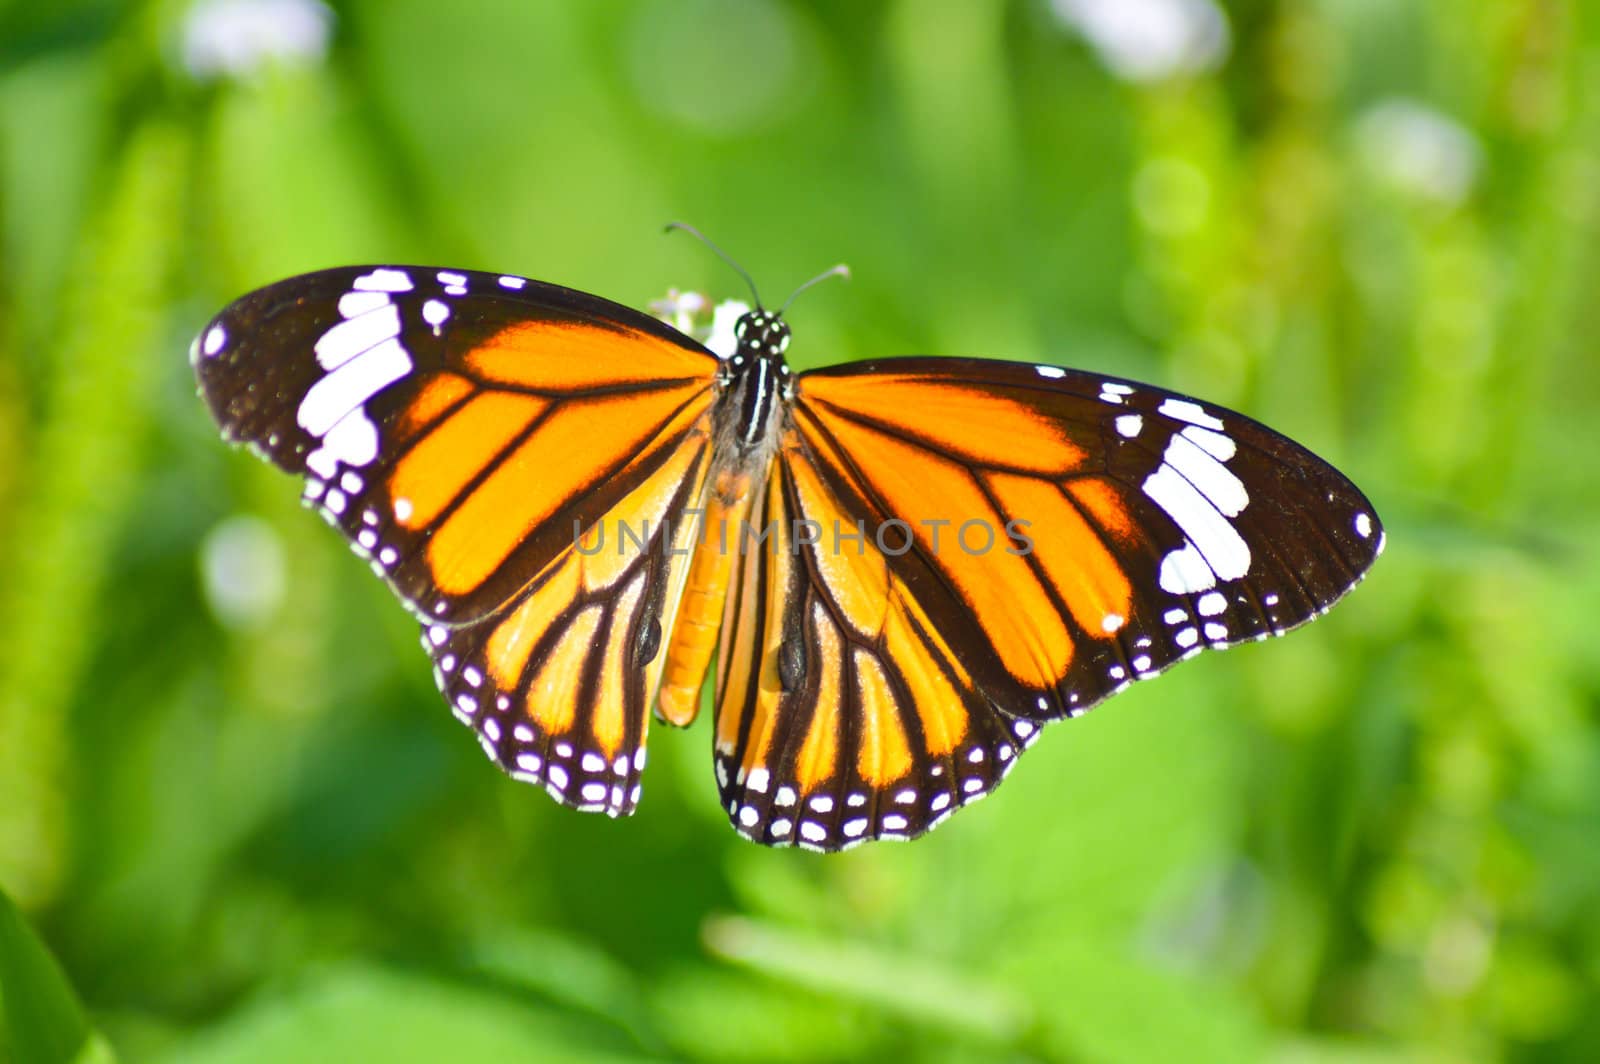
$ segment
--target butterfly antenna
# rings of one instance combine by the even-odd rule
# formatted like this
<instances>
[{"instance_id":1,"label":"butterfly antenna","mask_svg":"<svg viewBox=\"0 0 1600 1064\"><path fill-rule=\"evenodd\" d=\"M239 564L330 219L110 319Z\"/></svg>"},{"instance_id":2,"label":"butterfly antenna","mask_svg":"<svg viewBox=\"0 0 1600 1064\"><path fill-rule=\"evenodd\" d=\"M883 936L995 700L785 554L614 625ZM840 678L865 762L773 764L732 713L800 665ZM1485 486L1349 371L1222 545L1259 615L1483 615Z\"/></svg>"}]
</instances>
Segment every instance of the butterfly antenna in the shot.
<instances>
[{"instance_id":1,"label":"butterfly antenna","mask_svg":"<svg viewBox=\"0 0 1600 1064\"><path fill-rule=\"evenodd\" d=\"M833 277L840 277L847 280L852 276L848 266L841 263L826 270L800 285L784 302L777 313L780 317L801 293L818 284Z\"/></svg>"},{"instance_id":2,"label":"butterfly antenna","mask_svg":"<svg viewBox=\"0 0 1600 1064\"><path fill-rule=\"evenodd\" d=\"M738 262L696 228L686 223L675 221L667 223L664 231L683 230L699 240L730 266L745 282L750 289L756 308L761 309L763 305L751 276Z\"/></svg>"}]
</instances>

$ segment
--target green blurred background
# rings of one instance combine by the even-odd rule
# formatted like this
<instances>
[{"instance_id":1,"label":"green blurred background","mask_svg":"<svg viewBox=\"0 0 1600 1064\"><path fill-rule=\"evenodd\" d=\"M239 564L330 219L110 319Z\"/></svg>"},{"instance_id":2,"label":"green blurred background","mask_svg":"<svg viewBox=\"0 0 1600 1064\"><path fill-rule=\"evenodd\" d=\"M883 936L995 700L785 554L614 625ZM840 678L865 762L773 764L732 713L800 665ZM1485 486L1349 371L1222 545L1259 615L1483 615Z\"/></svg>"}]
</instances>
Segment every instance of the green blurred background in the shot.
<instances>
[{"instance_id":1,"label":"green blurred background","mask_svg":"<svg viewBox=\"0 0 1600 1064\"><path fill-rule=\"evenodd\" d=\"M1600 30L1579 0L898 0L644 0L555 5L465 0L0 3L0 884L27 922L0 913L1 1052L20 1062L91 1057L176 1062L439 1060L1468 1062L1600 1060L1600 420L1599 416ZM1353 476L1387 520L1391 547L1365 585L1323 622L1288 639L1207 657L1047 735L998 794L925 839L825 858L737 841L715 799L706 728L655 732L641 813L625 823L574 814L495 772L435 695L412 621L298 498L298 485L221 442L195 395L185 349L203 320L244 289L326 265L407 261L525 273L642 306L674 286L740 297L734 276L694 241L658 235L673 217L701 225L776 294L841 259L855 280L814 290L790 313L799 367L907 351L1052 361L1147 379L1247 411L1303 441Z\"/></svg>"}]
</instances>

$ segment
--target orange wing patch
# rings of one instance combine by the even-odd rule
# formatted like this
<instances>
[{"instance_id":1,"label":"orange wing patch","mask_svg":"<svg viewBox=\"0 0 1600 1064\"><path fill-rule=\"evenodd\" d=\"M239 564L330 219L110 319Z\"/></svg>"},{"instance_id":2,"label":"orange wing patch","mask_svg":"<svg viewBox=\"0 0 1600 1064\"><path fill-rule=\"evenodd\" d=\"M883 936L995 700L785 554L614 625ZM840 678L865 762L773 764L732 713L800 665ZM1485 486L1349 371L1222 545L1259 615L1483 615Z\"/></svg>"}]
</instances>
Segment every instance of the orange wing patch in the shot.
<instances>
[{"instance_id":1,"label":"orange wing patch","mask_svg":"<svg viewBox=\"0 0 1600 1064\"><path fill-rule=\"evenodd\" d=\"M1091 636L1110 636L1125 624L1131 612L1132 590L1125 572L1087 521L1058 486L1041 480L1000 473L989 473L984 478L1008 515L1023 515L1039 533L1035 539L1033 555L1056 590L1062 596L1078 625Z\"/></svg>"},{"instance_id":2,"label":"orange wing patch","mask_svg":"<svg viewBox=\"0 0 1600 1064\"><path fill-rule=\"evenodd\" d=\"M499 392L479 393L420 440L397 464L389 485L397 522L410 531L424 528L430 524L551 404L537 397ZM435 394L430 386L405 416L405 420L423 422L444 397L429 398ZM441 393L454 393L453 374L436 377Z\"/></svg>"},{"instance_id":3,"label":"orange wing patch","mask_svg":"<svg viewBox=\"0 0 1600 1064\"><path fill-rule=\"evenodd\" d=\"M1025 558L1003 547L1007 516L996 509L967 470L892 436L865 428L850 420L818 412L813 420L809 407L796 418L814 449L830 452L830 437L837 442L889 512L909 522L921 549L953 583L991 641L1005 668L1020 682L1032 688L1048 688L1065 675L1074 655L1073 641L1057 609ZM966 545L960 529L975 521L985 526L983 538ZM941 522L946 533L938 544L933 538L941 526L932 522Z\"/></svg>"},{"instance_id":4,"label":"orange wing patch","mask_svg":"<svg viewBox=\"0 0 1600 1064\"><path fill-rule=\"evenodd\" d=\"M834 594L836 603L851 624L862 636L875 637L881 632L889 602L888 594L889 576L885 558L867 538L874 534L870 529L858 539L846 540L837 533L843 531L854 537L859 531L855 520L847 518L830 492L825 489L815 469L809 462L797 461L789 465L799 503L801 517L811 523L810 531L816 533L816 544L809 552L823 580Z\"/></svg>"},{"instance_id":5,"label":"orange wing patch","mask_svg":"<svg viewBox=\"0 0 1600 1064\"><path fill-rule=\"evenodd\" d=\"M945 756L955 750L967 736L969 720L957 682L970 695L970 681L951 652L922 616L921 635L909 620L913 614L920 612L907 591L897 583L894 622L886 632L887 656L901 672L911 692L913 705L921 721L925 750L933 756Z\"/></svg>"},{"instance_id":6,"label":"orange wing patch","mask_svg":"<svg viewBox=\"0 0 1600 1064\"><path fill-rule=\"evenodd\" d=\"M556 620L574 599L578 590L580 573L577 566L568 564L561 566L518 605L492 632L485 646L486 663L491 677L500 688L509 690L515 688L540 637L554 626Z\"/></svg>"},{"instance_id":7,"label":"orange wing patch","mask_svg":"<svg viewBox=\"0 0 1600 1064\"><path fill-rule=\"evenodd\" d=\"M586 590L594 591L609 587L632 566L653 533L667 521L671 504L685 478L690 475L692 466L703 458L708 440L704 432L696 430L641 484L587 531L579 541Z\"/></svg>"},{"instance_id":8,"label":"orange wing patch","mask_svg":"<svg viewBox=\"0 0 1600 1064\"><path fill-rule=\"evenodd\" d=\"M1136 526L1123 498L1111 482L1101 477L1084 477L1069 482L1067 489L1092 517L1098 525L1123 543L1137 542L1139 538Z\"/></svg>"},{"instance_id":9,"label":"orange wing patch","mask_svg":"<svg viewBox=\"0 0 1600 1064\"><path fill-rule=\"evenodd\" d=\"M699 383L677 388L564 403L537 425L529 436L504 455L435 531L428 543L426 556L437 585L448 594L463 594L476 588L498 568L535 527L584 490L623 465L655 435L675 436L702 413L690 400L703 389Z\"/></svg>"},{"instance_id":10,"label":"orange wing patch","mask_svg":"<svg viewBox=\"0 0 1600 1064\"><path fill-rule=\"evenodd\" d=\"M836 774L840 742L842 692L841 688L843 647L840 634L819 602L812 611L818 642L818 691L810 722L796 762L796 774L801 794L808 794Z\"/></svg>"},{"instance_id":11,"label":"orange wing patch","mask_svg":"<svg viewBox=\"0 0 1600 1064\"><path fill-rule=\"evenodd\" d=\"M446 371L434 374L423 384L417 396L403 414L399 422L399 433L405 437L410 437L428 426L449 409L472 392L474 386L468 379L457 374Z\"/></svg>"},{"instance_id":12,"label":"orange wing patch","mask_svg":"<svg viewBox=\"0 0 1600 1064\"><path fill-rule=\"evenodd\" d=\"M1040 418L1030 407L991 392L948 385L896 374L884 373L867 376L814 377L802 381L804 397L827 405L835 415L830 424L841 414L892 427L926 441L937 441L938 447L967 463L1005 469L1021 469L1039 474L1063 476L1080 469L1086 457L1084 449L1065 436L1058 425Z\"/></svg>"},{"instance_id":13,"label":"orange wing patch","mask_svg":"<svg viewBox=\"0 0 1600 1064\"><path fill-rule=\"evenodd\" d=\"M910 771L912 760L904 725L900 719L900 709L883 669L876 657L858 648L853 652L852 662L860 692L863 735L857 756L857 771L866 782L881 789L902 778Z\"/></svg>"},{"instance_id":14,"label":"orange wing patch","mask_svg":"<svg viewBox=\"0 0 1600 1064\"><path fill-rule=\"evenodd\" d=\"M602 608L598 605L585 608L569 621L559 641L540 667L527 691L526 702L528 716L548 735L560 735L570 730L575 716L582 673L603 613Z\"/></svg>"},{"instance_id":15,"label":"orange wing patch","mask_svg":"<svg viewBox=\"0 0 1600 1064\"><path fill-rule=\"evenodd\" d=\"M626 640L628 632L627 623L637 608L644 588L645 574L641 571L618 598L601 662L601 676L591 724L591 732L607 760L615 756L622 745L625 733L624 669L628 659Z\"/></svg>"},{"instance_id":16,"label":"orange wing patch","mask_svg":"<svg viewBox=\"0 0 1600 1064\"><path fill-rule=\"evenodd\" d=\"M617 346L626 345L629 349L626 380L660 382L682 379L703 385L706 372L706 356L663 339L617 325L543 320L517 323L497 333L464 356L467 367L491 384L545 391L571 392L599 386L614 386L618 381ZM603 376L595 374L597 365L611 371Z\"/></svg>"}]
</instances>

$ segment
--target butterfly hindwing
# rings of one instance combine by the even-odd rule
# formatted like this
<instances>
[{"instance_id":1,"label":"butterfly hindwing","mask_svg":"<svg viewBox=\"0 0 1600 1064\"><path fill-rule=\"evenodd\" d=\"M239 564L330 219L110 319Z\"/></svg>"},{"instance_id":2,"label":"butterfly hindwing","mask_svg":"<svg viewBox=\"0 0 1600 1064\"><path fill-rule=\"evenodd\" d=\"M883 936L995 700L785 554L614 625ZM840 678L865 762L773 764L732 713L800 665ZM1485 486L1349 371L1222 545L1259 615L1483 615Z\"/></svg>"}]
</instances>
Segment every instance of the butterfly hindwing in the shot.
<instances>
[{"instance_id":1,"label":"butterfly hindwing","mask_svg":"<svg viewBox=\"0 0 1600 1064\"><path fill-rule=\"evenodd\" d=\"M650 699L661 672L663 629L669 630L683 576L682 547L709 468L715 355L653 319L586 294L511 276L393 266L337 269L296 277L248 294L222 311L199 336L192 353L203 396L226 434L305 479L305 500L336 526L420 618L440 688L489 753L508 772L540 782L564 804L618 815L634 808Z\"/></svg>"},{"instance_id":2,"label":"butterfly hindwing","mask_svg":"<svg viewBox=\"0 0 1600 1064\"><path fill-rule=\"evenodd\" d=\"M1010 720L987 700L970 660L928 616L912 586L929 575L922 565L895 565L871 535L834 542L834 521L853 532L857 510L844 505L797 432L786 433L753 530L766 541L749 546L729 599L720 655L714 759L722 799L737 830L757 842L822 850L843 849L874 838L913 838L991 790L1038 730L1031 722Z\"/></svg>"},{"instance_id":3,"label":"butterfly hindwing","mask_svg":"<svg viewBox=\"0 0 1600 1064\"><path fill-rule=\"evenodd\" d=\"M468 626L454 627L424 623L422 640L434 663L434 679L457 717L474 728L487 754L515 778L543 785L555 800L584 811L603 811L613 816L631 814L639 798L651 698L656 691L697 525L685 512L702 497L709 465L709 440L702 424L665 463L501 611Z\"/></svg>"}]
</instances>

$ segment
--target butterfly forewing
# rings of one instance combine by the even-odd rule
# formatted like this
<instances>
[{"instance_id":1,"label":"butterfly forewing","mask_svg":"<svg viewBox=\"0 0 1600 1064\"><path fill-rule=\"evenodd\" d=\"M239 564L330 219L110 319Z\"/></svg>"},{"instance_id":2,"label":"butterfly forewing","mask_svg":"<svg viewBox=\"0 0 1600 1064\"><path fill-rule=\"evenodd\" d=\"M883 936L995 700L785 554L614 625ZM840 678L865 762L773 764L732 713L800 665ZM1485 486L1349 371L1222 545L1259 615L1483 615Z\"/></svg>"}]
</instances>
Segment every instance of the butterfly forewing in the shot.
<instances>
[{"instance_id":1,"label":"butterfly forewing","mask_svg":"<svg viewBox=\"0 0 1600 1064\"><path fill-rule=\"evenodd\" d=\"M615 505L632 482L666 459L708 410L717 362L710 353L654 319L594 297L510 276L408 267L355 267L304 275L253 292L226 308L199 336L194 355L203 395L228 438L248 443L285 470L305 475L305 499L342 530L416 613L444 624L466 624L499 607Z\"/></svg>"},{"instance_id":2,"label":"butterfly forewing","mask_svg":"<svg viewBox=\"0 0 1600 1064\"><path fill-rule=\"evenodd\" d=\"M585 294L510 276L414 267L355 267L303 275L251 293L226 308L201 334L192 353L202 394L225 433L305 479L304 499L340 530L419 617L440 686L455 713L474 727L488 754L510 772L540 782L565 804L617 814L631 811L637 799L649 700L661 671L661 629L670 626L684 567L681 560L710 463L710 413L718 361L708 351L653 319Z\"/></svg>"}]
</instances>

